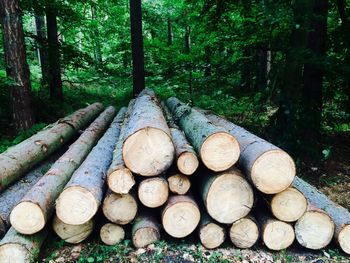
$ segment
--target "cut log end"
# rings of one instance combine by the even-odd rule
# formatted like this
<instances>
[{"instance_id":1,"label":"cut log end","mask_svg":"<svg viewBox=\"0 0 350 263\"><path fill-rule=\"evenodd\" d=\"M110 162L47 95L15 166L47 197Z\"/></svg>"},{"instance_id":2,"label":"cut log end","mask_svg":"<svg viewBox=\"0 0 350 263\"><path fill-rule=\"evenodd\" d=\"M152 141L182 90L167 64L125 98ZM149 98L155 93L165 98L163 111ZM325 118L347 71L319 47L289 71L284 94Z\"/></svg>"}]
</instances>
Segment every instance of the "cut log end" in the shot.
<instances>
[{"instance_id":1,"label":"cut log end","mask_svg":"<svg viewBox=\"0 0 350 263\"><path fill-rule=\"evenodd\" d=\"M268 220L264 226L263 228L262 237L264 243L269 249L279 251L277 250L282 250L287 248L294 242L295 236L294 230L292 226L288 223L283 222L278 220Z\"/></svg>"},{"instance_id":2,"label":"cut log end","mask_svg":"<svg viewBox=\"0 0 350 263\"><path fill-rule=\"evenodd\" d=\"M135 232L133 235L133 243L136 248L141 248L153 243L157 242L160 238L160 234L159 233L156 229L148 227L144 228L141 228L135 231Z\"/></svg>"},{"instance_id":3,"label":"cut log end","mask_svg":"<svg viewBox=\"0 0 350 263\"><path fill-rule=\"evenodd\" d=\"M93 220L91 219L86 222L86 223L79 225L73 225L67 224L62 221L56 216L55 216L53 220L53 228L56 234L63 240L68 243L74 244L78 244L84 240L90 235L93 230Z\"/></svg>"},{"instance_id":4,"label":"cut log end","mask_svg":"<svg viewBox=\"0 0 350 263\"><path fill-rule=\"evenodd\" d=\"M345 225L347 226L343 227L339 234L337 239L339 244L341 248L345 253L350 254L350 225Z\"/></svg>"},{"instance_id":5,"label":"cut log end","mask_svg":"<svg viewBox=\"0 0 350 263\"><path fill-rule=\"evenodd\" d=\"M46 221L44 213L40 207L36 204L29 202L24 201L18 204L12 211L10 215L10 220L11 224L18 232L23 234L30 235L38 232L44 228Z\"/></svg>"},{"instance_id":6,"label":"cut log end","mask_svg":"<svg viewBox=\"0 0 350 263\"><path fill-rule=\"evenodd\" d=\"M167 200L168 198L169 193L169 189L167 181L165 179L158 177L154 177L156 178L150 178L142 181L139 186L138 191L138 196L142 204L146 206L147 207L154 208L162 206Z\"/></svg>"},{"instance_id":7,"label":"cut log end","mask_svg":"<svg viewBox=\"0 0 350 263\"><path fill-rule=\"evenodd\" d=\"M287 189L277 194L272 198L271 203L271 210L274 216L278 219L282 221L289 222L293 222L298 220L305 212L307 208L307 200L301 192L294 188L287 188Z\"/></svg>"},{"instance_id":8,"label":"cut log end","mask_svg":"<svg viewBox=\"0 0 350 263\"><path fill-rule=\"evenodd\" d=\"M120 226L115 224L110 223L104 224L100 230L100 237L104 244L105 243L107 245L115 245L120 242L125 238L125 233L124 229Z\"/></svg>"},{"instance_id":9,"label":"cut log end","mask_svg":"<svg viewBox=\"0 0 350 263\"><path fill-rule=\"evenodd\" d=\"M108 176L107 181L109 187L113 192L121 194L127 194L135 184L135 180L133 175L129 169L127 168L123 168L125 169L120 169L113 172Z\"/></svg>"},{"instance_id":10,"label":"cut log end","mask_svg":"<svg viewBox=\"0 0 350 263\"><path fill-rule=\"evenodd\" d=\"M250 212L254 202L254 196L252 188L248 182L241 176L229 172L227 173L223 173L222 175L217 177L210 187L206 199L206 204L207 210L210 216L219 222L226 224L230 224L239 219L246 216Z\"/></svg>"},{"instance_id":11,"label":"cut log end","mask_svg":"<svg viewBox=\"0 0 350 263\"><path fill-rule=\"evenodd\" d=\"M168 179L169 188L172 193L183 195L187 193L189 190L191 186L191 183L188 177L182 174L177 174L170 176Z\"/></svg>"},{"instance_id":12,"label":"cut log end","mask_svg":"<svg viewBox=\"0 0 350 263\"><path fill-rule=\"evenodd\" d=\"M256 222L250 218L246 217L248 218L243 218L233 223L230 229L230 237L231 241L236 247L241 248L243 249L252 247L257 241L259 237L259 229Z\"/></svg>"},{"instance_id":13,"label":"cut log end","mask_svg":"<svg viewBox=\"0 0 350 263\"><path fill-rule=\"evenodd\" d=\"M23 246L19 244L11 243L7 244L5 244L1 246L0 247L0 262L4 263L23 262L31 262L31 253Z\"/></svg>"},{"instance_id":14,"label":"cut log end","mask_svg":"<svg viewBox=\"0 0 350 263\"><path fill-rule=\"evenodd\" d=\"M67 224L74 225L80 225L85 223L89 221L94 216L98 209L98 204L93 194L89 191L82 187L78 186L72 186L64 190L59 197L56 204L56 209L57 215L61 221Z\"/></svg>"},{"instance_id":15,"label":"cut log end","mask_svg":"<svg viewBox=\"0 0 350 263\"><path fill-rule=\"evenodd\" d=\"M195 154L191 152L184 152L178 157L177 162L177 166L179 170L182 174L188 175L192 175L197 169L199 164L198 158L197 158L196 154Z\"/></svg>"},{"instance_id":16,"label":"cut log end","mask_svg":"<svg viewBox=\"0 0 350 263\"><path fill-rule=\"evenodd\" d=\"M135 217L138 209L136 200L132 195L128 194L123 195L111 193L104 199L103 206L103 212L106 217L112 222L117 224L124 225L130 223Z\"/></svg>"},{"instance_id":17,"label":"cut log end","mask_svg":"<svg viewBox=\"0 0 350 263\"><path fill-rule=\"evenodd\" d=\"M326 213L317 211L308 211L298 220L295 226L296 237L298 242L304 247L315 250L324 248L331 242L334 232L334 228L335 228L334 224L332 220Z\"/></svg>"},{"instance_id":18,"label":"cut log end","mask_svg":"<svg viewBox=\"0 0 350 263\"><path fill-rule=\"evenodd\" d=\"M294 179L296 171L294 162L292 158L285 152L281 150L271 150L263 154L255 161L253 166L251 170L251 178L253 182L257 189L264 193L269 194L275 194L280 192L288 188L292 183Z\"/></svg>"},{"instance_id":19,"label":"cut log end","mask_svg":"<svg viewBox=\"0 0 350 263\"><path fill-rule=\"evenodd\" d=\"M228 133L224 132L218 132L211 135L205 140L200 149L200 155L202 160L206 167L214 171L223 171L228 169L234 165L237 161L239 157L240 153L240 147L238 142L233 136Z\"/></svg>"},{"instance_id":20,"label":"cut log end","mask_svg":"<svg viewBox=\"0 0 350 263\"><path fill-rule=\"evenodd\" d=\"M173 143L169 135L165 132L159 129L148 127L138 131L127 138L123 145L123 157L125 164L132 172L145 176L152 176L160 174L169 168L173 160L175 151Z\"/></svg>"},{"instance_id":21,"label":"cut log end","mask_svg":"<svg viewBox=\"0 0 350 263\"><path fill-rule=\"evenodd\" d=\"M199 230L199 235L202 245L208 249L213 249L219 247L225 240L225 229L217 224L213 223L208 223Z\"/></svg>"}]
</instances>

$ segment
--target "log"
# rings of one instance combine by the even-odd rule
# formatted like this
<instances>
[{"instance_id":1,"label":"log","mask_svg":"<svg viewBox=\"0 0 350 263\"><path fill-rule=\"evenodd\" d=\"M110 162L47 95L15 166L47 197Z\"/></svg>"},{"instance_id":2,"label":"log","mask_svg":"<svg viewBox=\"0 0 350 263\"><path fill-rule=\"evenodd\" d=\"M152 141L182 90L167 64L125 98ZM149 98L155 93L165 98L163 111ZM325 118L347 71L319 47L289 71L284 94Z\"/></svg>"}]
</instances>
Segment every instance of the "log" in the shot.
<instances>
[{"instance_id":1,"label":"log","mask_svg":"<svg viewBox=\"0 0 350 263\"><path fill-rule=\"evenodd\" d=\"M250 248L255 245L259 238L259 228L258 224L253 216L249 215L245 217L238 220L234 222L230 228L230 239L233 244L238 248L245 249Z\"/></svg>"},{"instance_id":2,"label":"log","mask_svg":"<svg viewBox=\"0 0 350 263\"><path fill-rule=\"evenodd\" d=\"M224 129L213 124L201 113L193 109L173 96L166 100L166 104L169 109L191 143L205 165L205 166L214 171L223 171L228 169L235 164L239 157L240 153L239 145L236 139Z\"/></svg>"},{"instance_id":3,"label":"log","mask_svg":"<svg viewBox=\"0 0 350 263\"><path fill-rule=\"evenodd\" d=\"M296 173L296 168L293 160L286 152L270 143L254 135L241 127L240 127L225 119L206 111L200 110L213 124L224 128L238 140L240 146L241 152L239 160L239 166L250 179L257 189L266 194L274 194L282 191L289 187L292 183Z\"/></svg>"},{"instance_id":4,"label":"log","mask_svg":"<svg viewBox=\"0 0 350 263\"><path fill-rule=\"evenodd\" d=\"M20 143L11 147L0 155L0 193L11 184L16 181L25 173L31 169L36 164L43 160L71 139L82 129L86 127L103 109L102 103L95 103L83 109L81 109L55 123L50 125L41 131Z\"/></svg>"},{"instance_id":5,"label":"log","mask_svg":"<svg viewBox=\"0 0 350 263\"><path fill-rule=\"evenodd\" d=\"M167 170L173 162L175 149L171 137L170 131L163 114L162 110L156 97L153 91L146 89L136 98L134 106L125 130L125 138L122 149L124 164L133 172L145 176L153 176L158 175Z\"/></svg>"},{"instance_id":6,"label":"log","mask_svg":"<svg viewBox=\"0 0 350 263\"><path fill-rule=\"evenodd\" d=\"M235 169L232 169L227 171L219 173L214 173L210 172L202 175L201 180L202 180L201 191L203 201L209 215L214 219L220 223L227 224L231 224L235 221L248 215L252 208L254 203L254 194L251 185L248 183L239 170Z\"/></svg>"},{"instance_id":7,"label":"log","mask_svg":"<svg viewBox=\"0 0 350 263\"><path fill-rule=\"evenodd\" d=\"M183 174L187 175L191 175L197 170L199 163L195 150L193 148L187 140L185 135L175 123L171 114L167 106L163 102L162 104L164 112L168 125L170 128L171 135L175 146L176 162L178 170Z\"/></svg>"},{"instance_id":8,"label":"log","mask_svg":"<svg viewBox=\"0 0 350 263\"><path fill-rule=\"evenodd\" d=\"M93 218L101 204L104 192L104 185L106 174L112 160L114 146L119 136L120 126L123 121L126 112L126 108L122 108L116 116L108 129L95 146L78 169L73 174L71 178L58 198L56 202L56 211L58 218L66 224L71 225L83 225Z\"/></svg>"},{"instance_id":9,"label":"log","mask_svg":"<svg viewBox=\"0 0 350 263\"><path fill-rule=\"evenodd\" d=\"M162 210L162 224L166 232L173 237L178 238L182 238L187 236L193 232L199 223L200 219L200 211L196 203L193 198L188 195L173 195L175 196L170 196L165 206Z\"/></svg>"},{"instance_id":10,"label":"log","mask_svg":"<svg viewBox=\"0 0 350 263\"><path fill-rule=\"evenodd\" d=\"M298 220L306 211L308 203L306 198L301 192L294 188L291 187L275 195L271 198L266 199L269 203L272 214L278 219L282 221L289 222L294 222Z\"/></svg>"},{"instance_id":11,"label":"log","mask_svg":"<svg viewBox=\"0 0 350 263\"><path fill-rule=\"evenodd\" d=\"M161 206L167 201L169 193L169 189L167 181L164 178L160 177L153 177L141 181L138 188L138 197L142 204L146 206L146 207L153 208L159 207Z\"/></svg>"},{"instance_id":12,"label":"log","mask_svg":"<svg viewBox=\"0 0 350 263\"><path fill-rule=\"evenodd\" d=\"M213 249L218 247L224 242L226 237L226 233L225 228L214 222L207 214L202 212L202 217L200 221L199 228L199 233L200 241L203 246L208 249Z\"/></svg>"},{"instance_id":13,"label":"log","mask_svg":"<svg viewBox=\"0 0 350 263\"><path fill-rule=\"evenodd\" d=\"M52 214L54 210L55 201L74 172L83 161L111 122L115 114L115 110L113 107L109 107L96 119L68 149L53 165L50 169L31 189L14 208L10 215L10 221L12 226L19 232L23 234L33 234L38 232L43 229L46 223Z\"/></svg>"},{"instance_id":14,"label":"log","mask_svg":"<svg viewBox=\"0 0 350 263\"><path fill-rule=\"evenodd\" d=\"M84 223L80 225L75 225L67 224L62 221L55 215L52 223L54 232L63 240L68 243L73 244L77 244L83 241L92 233L94 226L93 219L91 219Z\"/></svg>"},{"instance_id":15,"label":"log","mask_svg":"<svg viewBox=\"0 0 350 263\"><path fill-rule=\"evenodd\" d=\"M133 224L132 229L132 239L133 243L136 248L140 248L145 247L149 245L158 241L159 241L160 237L160 228L158 220L150 213L143 213L142 215L138 216Z\"/></svg>"},{"instance_id":16,"label":"log","mask_svg":"<svg viewBox=\"0 0 350 263\"><path fill-rule=\"evenodd\" d=\"M186 194L189 190L191 186L191 183L188 177L187 176L180 173L176 173L169 176L167 179L169 187L169 189L172 193L182 195Z\"/></svg>"},{"instance_id":17,"label":"log","mask_svg":"<svg viewBox=\"0 0 350 263\"><path fill-rule=\"evenodd\" d=\"M19 263L36 262L36 258L38 257L41 247L47 235L47 231L45 229L33 235L28 236L18 233L12 226L4 237L0 242L0 263Z\"/></svg>"},{"instance_id":18,"label":"log","mask_svg":"<svg viewBox=\"0 0 350 263\"><path fill-rule=\"evenodd\" d=\"M122 154L122 148L125 137L125 128L134 105L134 100L131 100L129 104L127 112L126 112L124 121L120 129L120 134L114 150L113 159L108 171L107 176L107 182L109 189L116 193L123 194L127 194L135 184L135 180L132 173L125 165Z\"/></svg>"},{"instance_id":19,"label":"log","mask_svg":"<svg viewBox=\"0 0 350 263\"><path fill-rule=\"evenodd\" d=\"M335 224L335 232L334 237L336 241L340 247L345 253L350 254L350 212L345 208L337 204L331 200L324 194L319 191L313 186L309 184L297 176L293 182L293 186L304 194L310 203L314 206L320 209L325 211L332 219Z\"/></svg>"},{"instance_id":20,"label":"log","mask_svg":"<svg viewBox=\"0 0 350 263\"><path fill-rule=\"evenodd\" d=\"M120 226L116 224L111 223L107 223L103 225L100 230L100 237L102 241L104 244L112 246L118 244L116 243L120 243L125 237L125 232L122 226Z\"/></svg>"},{"instance_id":21,"label":"log","mask_svg":"<svg viewBox=\"0 0 350 263\"><path fill-rule=\"evenodd\" d=\"M122 194L124 195L114 193L109 190L106 194L105 198L103 202L103 212L107 219L112 222L116 224L124 225L129 223L134 220L137 213L138 207L136 199L132 194Z\"/></svg>"},{"instance_id":22,"label":"log","mask_svg":"<svg viewBox=\"0 0 350 263\"><path fill-rule=\"evenodd\" d=\"M295 232L296 238L299 244L306 248L316 250L324 248L331 242L334 234L335 227L334 223L327 213L322 210L316 208L309 204L308 211L295 223Z\"/></svg>"}]
</instances>

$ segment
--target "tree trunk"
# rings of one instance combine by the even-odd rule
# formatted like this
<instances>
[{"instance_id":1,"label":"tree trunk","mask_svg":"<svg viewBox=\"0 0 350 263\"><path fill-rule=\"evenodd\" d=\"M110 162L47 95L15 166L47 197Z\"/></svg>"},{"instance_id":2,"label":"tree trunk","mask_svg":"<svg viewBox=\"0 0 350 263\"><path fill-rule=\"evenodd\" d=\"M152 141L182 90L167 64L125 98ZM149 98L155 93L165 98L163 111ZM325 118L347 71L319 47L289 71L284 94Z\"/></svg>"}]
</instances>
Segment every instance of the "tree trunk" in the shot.
<instances>
[{"instance_id":1,"label":"tree trunk","mask_svg":"<svg viewBox=\"0 0 350 263\"><path fill-rule=\"evenodd\" d=\"M138 192L138 197L141 203L147 207L152 208L154 208L162 206L168 199L169 191L169 187L167 182L164 178L160 177L151 177L153 178L146 179L141 181L139 185Z\"/></svg>"},{"instance_id":2,"label":"tree trunk","mask_svg":"<svg viewBox=\"0 0 350 263\"><path fill-rule=\"evenodd\" d=\"M50 98L56 100L63 100L63 93L61 75L60 51L60 45L58 37L57 14L53 7L48 6L46 10L47 31L48 39L48 43L49 71L50 73L49 82Z\"/></svg>"},{"instance_id":3,"label":"tree trunk","mask_svg":"<svg viewBox=\"0 0 350 263\"><path fill-rule=\"evenodd\" d=\"M69 180L74 172L80 165L109 125L115 114L115 110L113 107L109 107L95 120L73 144L69 147L68 151L59 158L51 168L31 189L22 199L18 205L11 212L10 217L11 225L19 232L25 234L33 234L43 229L46 223L54 211L55 206L55 202L65 185Z\"/></svg>"},{"instance_id":4,"label":"tree trunk","mask_svg":"<svg viewBox=\"0 0 350 263\"><path fill-rule=\"evenodd\" d=\"M172 193L182 195L186 194L189 190L191 186L191 182L187 176L179 173L177 173L169 176L167 179L169 187L169 189Z\"/></svg>"},{"instance_id":5,"label":"tree trunk","mask_svg":"<svg viewBox=\"0 0 350 263\"><path fill-rule=\"evenodd\" d=\"M0 14L2 23L6 72L8 79L11 80L10 89L10 101L12 116L12 121L17 132L28 129L35 123L31 102L31 88L29 68L26 59L26 54L22 21L22 15L19 6L18 0L8 1L4 0L0 0Z\"/></svg>"},{"instance_id":6,"label":"tree trunk","mask_svg":"<svg viewBox=\"0 0 350 263\"><path fill-rule=\"evenodd\" d=\"M142 214L138 216L133 224L132 229L132 239L133 243L136 248L140 248L145 247L160 240L160 226L158 221L156 217L153 216L151 212L146 213L142 211Z\"/></svg>"},{"instance_id":7,"label":"tree trunk","mask_svg":"<svg viewBox=\"0 0 350 263\"><path fill-rule=\"evenodd\" d=\"M107 223L103 225L100 230L100 237L103 243L110 246L113 246L121 242L125 237L125 232L122 226L120 226L116 224L111 223Z\"/></svg>"},{"instance_id":8,"label":"tree trunk","mask_svg":"<svg viewBox=\"0 0 350 263\"><path fill-rule=\"evenodd\" d=\"M166 100L166 104L176 120L178 121L180 126L184 132L205 165L205 166L214 171L222 171L226 170L235 164L239 157L240 152L239 145L236 139L225 130L214 125L202 114L188 106L176 98L173 97Z\"/></svg>"},{"instance_id":9,"label":"tree trunk","mask_svg":"<svg viewBox=\"0 0 350 263\"><path fill-rule=\"evenodd\" d=\"M56 211L58 218L66 224L77 225L81 225L93 218L102 202L104 191L106 173L112 159L113 150L119 135L120 130L120 126L124 119L126 108L124 107L119 112L108 129L80 166L74 173L62 192L56 202Z\"/></svg>"},{"instance_id":10,"label":"tree trunk","mask_svg":"<svg viewBox=\"0 0 350 263\"><path fill-rule=\"evenodd\" d=\"M49 75L50 77L48 62L48 50L45 26L45 21L44 16L40 15L35 15L36 32L37 36L37 40L39 59L39 63L41 67L42 78L41 82L42 86L46 86L48 85Z\"/></svg>"},{"instance_id":11,"label":"tree trunk","mask_svg":"<svg viewBox=\"0 0 350 263\"><path fill-rule=\"evenodd\" d=\"M256 220L253 216L249 215L245 217L238 220L233 223L230 229L230 239L234 246L238 248L245 249L250 248L255 245L259 238L259 228L258 224Z\"/></svg>"},{"instance_id":12,"label":"tree trunk","mask_svg":"<svg viewBox=\"0 0 350 263\"><path fill-rule=\"evenodd\" d=\"M213 249L217 248L224 242L226 237L226 233L225 228L221 226L218 224L205 213L201 212L201 218L199 226L199 235L200 241L203 246L208 249Z\"/></svg>"},{"instance_id":13,"label":"tree trunk","mask_svg":"<svg viewBox=\"0 0 350 263\"><path fill-rule=\"evenodd\" d=\"M133 92L134 96L138 95L145 87L145 83L144 60L143 42L142 29L142 17L141 0L130 0L130 11L131 33L132 56L133 66Z\"/></svg>"},{"instance_id":14,"label":"tree trunk","mask_svg":"<svg viewBox=\"0 0 350 263\"><path fill-rule=\"evenodd\" d=\"M2 171L0 175L0 193L12 183L19 179L22 175L35 165L44 159L68 141L82 129L84 128L102 111L103 107L101 103L95 103L83 109L81 109L34 135L28 139L16 145L11 147L6 151L0 155L0 168Z\"/></svg>"},{"instance_id":15,"label":"tree trunk","mask_svg":"<svg viewBox=\"0 0 350 263\"><path fill-rule=\"evenodd\" d=\"M168 36L167 42L168 46L171 46L173 43L173 33L172 22L170 18L167 19Z\"/></svg>"},{"instance_id":16,"label":"tree trunk","mask_svg":"<svg viewBox=\"0 0 350 263\"><path fill-rule=\"evenodd\" d=\"M94 52L94 54L96 66L97 69L100 69L102 65L102 54L101 49L100 36L98 26L98 24L97 21L94 25L93 34L95 35L93 36L95 45ZM92 0L91 7L92 20L95 21L97 20L96 7L96 2Z\"/></svg>"}]
</instances>

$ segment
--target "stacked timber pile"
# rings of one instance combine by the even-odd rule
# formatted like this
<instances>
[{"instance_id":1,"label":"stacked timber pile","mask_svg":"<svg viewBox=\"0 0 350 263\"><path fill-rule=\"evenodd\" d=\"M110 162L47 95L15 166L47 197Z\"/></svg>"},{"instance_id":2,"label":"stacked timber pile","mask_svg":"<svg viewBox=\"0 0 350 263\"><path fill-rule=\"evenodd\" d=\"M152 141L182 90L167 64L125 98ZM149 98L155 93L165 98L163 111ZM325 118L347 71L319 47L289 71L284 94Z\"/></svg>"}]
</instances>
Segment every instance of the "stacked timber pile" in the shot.
<instances>
[{"instance_id":1,"label":"stacked timber pile","mask_svg":"<svg viewBox=\"0 0 350 263\"><path fill-rule=\"evenodd\" d=\"M295 240L304 247L317 250L326 247L334 238L344 252L350 254L350 212L333 203L324 195L295 175L296 171L293 160L286 152L240 127L210 112L191 107L174 97L161 103L152 90L146 89L117 113L113 106L105 109L98 103L76 112L0 155L0 235L4 236L0 242L0 262L28 262L36 257L50 227L61 238L69 243L80 243L90 235L95 227L99 227L100 238L106 245L114 245L128 236L127 229L131 229L131 239L136 248L144 247L160 240L163 230L171 237L179 239L196 232L201 243L208 249L217 248L228 238L236 248L249 248L261 241L270 250L280 250L288 248ZM46 159L68 141L72 143L64 153L59 152ZM99 222L99 207L104 219Z\"/></svg>"}]
</instances>

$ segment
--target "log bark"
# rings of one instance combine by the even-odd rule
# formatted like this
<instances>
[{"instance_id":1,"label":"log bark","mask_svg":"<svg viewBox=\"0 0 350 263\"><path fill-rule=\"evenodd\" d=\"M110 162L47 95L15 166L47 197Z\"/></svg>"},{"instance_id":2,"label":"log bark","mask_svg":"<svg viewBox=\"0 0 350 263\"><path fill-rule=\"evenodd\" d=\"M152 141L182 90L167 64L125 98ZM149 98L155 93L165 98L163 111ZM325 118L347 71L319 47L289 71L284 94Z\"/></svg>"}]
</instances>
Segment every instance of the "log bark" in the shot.
<instances>
[{"instance_id":1,"label":"log bark","mask_svg":"<svg viewBox=\"0 0 350 263\"><path fill-rule=\"evenodd\" d=\"M58 218L66 224L75 225L81 225L93 218L102 202L104 191L104 186L107 170L112 160L114 146L118 138L120 131L120 126L124 119L126 108L122 108L114 119L109 128L91 151L79 168L74 173L62 192L56 202L56 211Z\"/></svg>"},{"instance_id":2,"label":"log bark","mask_svg":"<svg viewBox=\"0 0 350 263\"><path fill-rule=\"evenodd\" d=\"M137 213L138 205L136 199L133 194L122 194L124 195L114 193L109 190L106 194L103 204L103 212L107 219L113 223L123 225L125 225L133 221Z\"/></svg>"},{"instance_id":3,"label":"log bark","mask_svg":"<svg viewBox=\"0 0 350 263\"><path fill-rule=\"evenodd\" d=\"M193 232L199 223L200 219L200 211L195 201L191 196L187 195L173 195L175 196L170 196L166 204L162 210L162 224L166 232L173 237L178 238L182 238L187 236Z\"/></svg>"},{"instance_id":4,"label":"log bark","mask_svg":"<svg viewBox=\"0 0 350 263\"><path fill-rule=\"evenodd\" d=\"M107 177L107 182L109 189L116 193L121 194L127 194L135 184L135 180L133 175L131 171L126 167L124 162L122 152L122 148L125 137L125 129L127 124L134 104L134 100L131 100L129 104L128 109L125 115L124 121L120 129L120 134L114 150L113 159L111 164L108 170Z\"/></svg>"},{"instance_id":5,"label":"log bark","mask_svg":"<svg viewBox=\"0 0 350 263\"><path fill-rule=\"evenodd\" d=\"M313 186L309 184L297 176L293 182L293 186L304 194L309 202L314 206L326 212L332 219L335 224L335 233L334 238L341 248L345 253L350 254L350 212L345 208L335 203L331 200L324 194L319 191Z\"/></svg>"},{"instance_id":6,"label":"log bark","mask_svg":"<svg viewBox=\"0 0 350 263\"><path fill-rule=\"evenodd\" d=\"M196 153L193 148L187 140L185 135L175 123L171 114L167 106L163 104L163 108L164 112L168 125L170 128L171 135L175 146L176 162L178 170L183 174L187 175L191 175L197 170L199 163Z\"/></svg>"},{"instance_id":7,"label":"log bark","mask_svg":"<svg viewBox=\"0 0 350 263\"><path fill-rule=\"evenodd\" d=\"M39 255L40 249L47 235L47 231L45 229L33 235L27 236L29 235L23 235L19 233L12 227L11 227L5 236L0 242L0 262L5 263L11 263L16 262L20 263L35 262L38 255Z\"/></svg>"},{"instance_id":8,"label":"log bark","mask_svg":"<svg viewBox=\"0 0 350 263\"><path fill-rule=\"evenodd\" d=\"M174 146L171 138L170 131L163 114L160 104L153 91L146 89L135 99L135 103L127 125L125 131L125 139L122 151L125 164L132 172L145 176L151 176L158 175L167 170L173 162L174 156Z\"/></svg>"},{"instance_id":9,"label":"log bark","mask_svg":"<svg viewBox=\"0 0 350 263\"><path fill-rule=\"evenodd\" d=\"M224 242L226 237L226 233L225 228L216 223L215 221L210 218L207 214L202 212L201 215L202 217L200 221L199 228L199 235L200 241L203 246L208 249L213 249L218 247Z\"/></svg>"},{"instance_id":10,"label":"log bark","mask_svg":"<svg viewBox=\"0 0 350 263\"><path fill-rule=\"evenodd\" d=\"M107 223L103 225L100 230L100 237L103 243L107 245L113 246L122 241L125 237L125 232L123 228L123 227L116 224L111 223Z\"/></svg>"},{"instance_id":11,"label":"log bark","mask_svg":"<svg viewBox=\"0 0 350 263\"><path fill-rule=\"evenodd\" d=\"M205 166L214 171L223 171L228 169L235 164L239 157L240 151L238 141L224 129L212 124L205 116L174 97L167 99L166 104L176 120L177 121L205 165Z\"/></svg>"},{"instance_id":12,"label":"log bark","mask_svg":"<svg viewBox=\"0 0 350 263\"><path fill-rule=\"evenodd\" d=\"M169 189L172 193L182 195L186 194L189 190L191 186L191 183L188 177L185 175L178 173L177 173L169 176L167 179L169 187Z\"/></svg>"},{"instance_id":13,"label":"log bark","mask_svg":"<svg viewBox=\"0 0 350 263\"><path fill-rule=\"evenodd\" d=\"M139 216L138 216L133 224L132 229L132 240L135 247L138 248L146 247L148 245L156 242L160 240L160 225L157 219L151 214L153 213L144 213Z\"/></svg>"},{"instance_id":14,"label":"log bark","mask_svg":"<svg viewBox=\"0 0 350 263\"><path fill-rule=\"evenodd\" d=\"M84 223L80 225L73 225L67 224L62 221L55 215L54 219L53 220L53 229L56 234L63 240L68 243L73 244L77 244L85 240L92 232L93 231L94 225L93 219L91 219Z\"/></svg>"},{"instance_id":15,"label":"log bark","mask_svg":"<svg viewBox=\"0 0 350 263\"><path fill-rule=\"evenodd\" d=\"M244 249L249 248L250 248L255 245L259 238L259 228L258 224L256 220L252 215L249 215L245 217L238 220L233 223L230 229L230 239L233 244L238 248Z\"/></svg>"},{"instance_id":16,"label":"log bark","mask_svg":"<svg viewBox=\"0 0 350 263\"><path fill-rule=\"evenodd\" d=\"M293 159L284 151L270 143L254 135L241 127L236 125L231 122L212 113L200 110L210 121L216 125L224 128L238 140L241 149L241 153L239 161L239 165L244 172L250 179L259 191L268 194L273 194L281 192L290 186L295 176L296 171Z\"/></svg>"},{"instance_id":17,"label":"log bark","mask_svg":"<svg viewBox=\"0 0 350 263\"><path fill-rule=\"evenodd\" d=\"M167 182L165 178L159 177L153 177L141 181L138 188L138 197L141 203L147 207L152 208L160 207L161 206L167 201L169 193L169 187Z\"/></svg>"},{"instance_id":18,"label":"log bark","mask_svg":"<svg viewBox=\"0 0 350 263\"><path fill-rule=\"evenodd\" d=\"M12 226L19 232L23 234L33 234L43 229L46 223L52 214L54 210L55 201L74 172L80 165L107 128L115 114L115 109L112 107L108 107L84 132L69 148L67 152L60 157L51 168L31 189L22 199L19 204L15 206L10 215L10 221Z\"/></svg>"},{"instance_id":19,"label":"log bark","mask_svg":"<svg viewBox=\"0 0 350 263\"><path fill-rule=\"evenodd\" d=\"M235 221L248 215L252 208L254 203L254 194L251 186L237 169L233 169L216 174L211 172L202 176L201 192L203 201L209 215L214 219L220 223L227 224L231 224Z\"/></svg>"},{"instance_id":20,"label":"log bark","mask_svg":"<svg viewBox=\"0 0 350 263\"><path fill-rule=\"evenodd\" d=\"M1 171L0 176L0 193L12 183L17 180L26 172L35 165L47 157L76 135L80 130L84 128L102 111L103 107L101 103L96 103L77 111L63 119L55 123L24 141L10 148L0 155L0 167Z\"/></svg>"}]
</instances>

